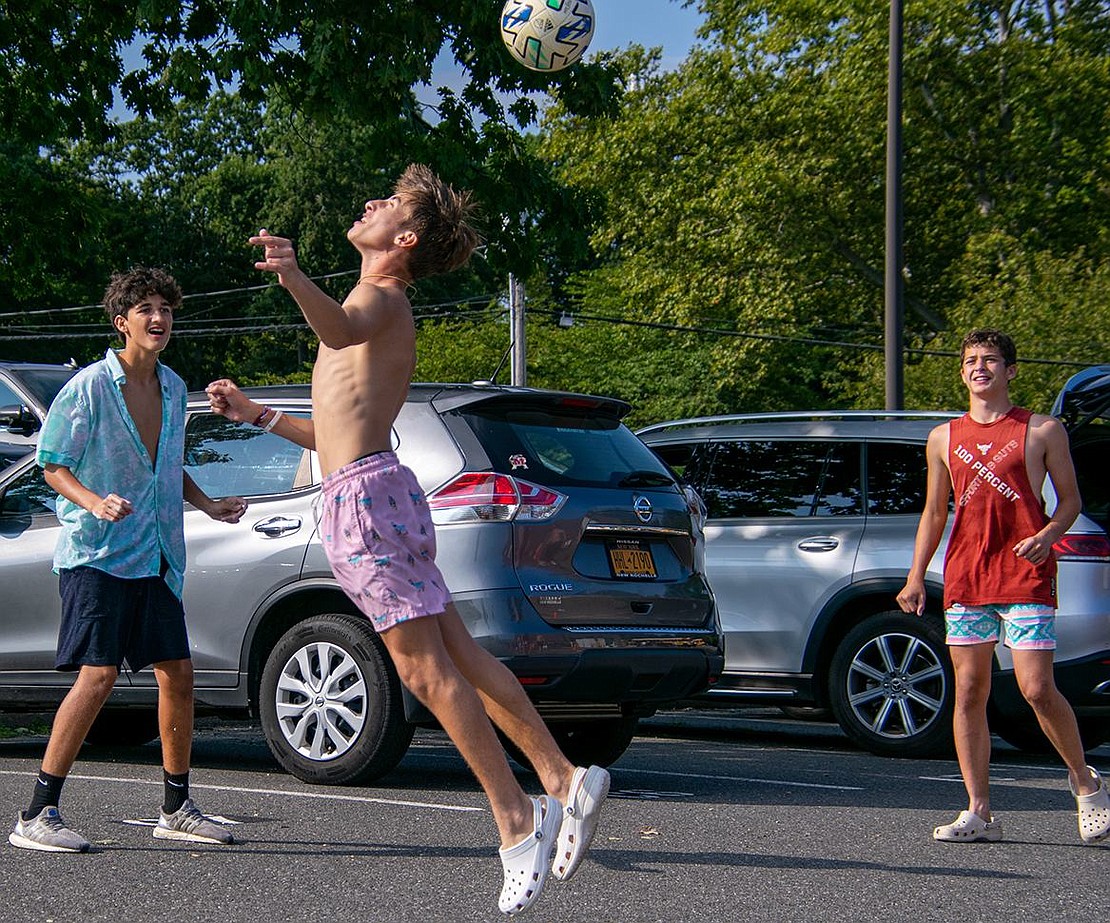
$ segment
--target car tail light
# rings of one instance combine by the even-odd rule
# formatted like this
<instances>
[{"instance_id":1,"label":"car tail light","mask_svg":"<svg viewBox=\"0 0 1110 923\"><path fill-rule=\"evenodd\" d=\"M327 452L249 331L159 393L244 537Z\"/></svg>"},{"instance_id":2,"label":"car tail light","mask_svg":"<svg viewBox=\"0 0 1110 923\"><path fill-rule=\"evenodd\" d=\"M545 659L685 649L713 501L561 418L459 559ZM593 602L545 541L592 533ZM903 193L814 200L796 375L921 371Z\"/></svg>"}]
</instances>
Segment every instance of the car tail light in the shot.
<instances>
[{"instance_id":1,"label":"car tail light","mask_svg":"<svg viewBox=\"0 0 1110 923\"><path fill-rule=\"evenodd\" d=\"M567 499L563 494L512 476L490 472L464 472L428 496L428 502L434 522L438 524L473 521L543 521L554 515Z\"/></svg>"},{"instance_id":2,"label":"car tail light","mask_svg":"<svg viewBox=\"0 0 1110 923\"><path fill-rule=\"evenodd\" d=\"M1065 534L1053 547L1059 560L1077 560L1110 562L1110 538L1104 533L1090 533L1086 534Z\"/></svg>"}]
</instances>

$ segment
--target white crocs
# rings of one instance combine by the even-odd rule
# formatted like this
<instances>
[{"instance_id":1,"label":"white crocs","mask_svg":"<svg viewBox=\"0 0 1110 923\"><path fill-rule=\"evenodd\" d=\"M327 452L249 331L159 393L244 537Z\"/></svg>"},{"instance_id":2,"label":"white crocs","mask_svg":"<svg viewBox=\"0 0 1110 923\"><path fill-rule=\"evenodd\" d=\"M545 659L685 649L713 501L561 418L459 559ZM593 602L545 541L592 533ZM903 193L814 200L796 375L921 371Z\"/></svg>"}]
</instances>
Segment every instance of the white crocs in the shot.
<instances>
[{"instance_id":1,"label":"white crocs","mask_svg":"<svg viewBox=\"0 0 1110 923\"><path fill-rule=\"evenodd\" d=\"M999 842L1002 838L1002 831L1001 824L992 818L985 820L973 812L965 810L961 812L955 821L949 824L936 827L933 833L934 840L948 842Z\"/></svg>"},{"instance_id":2,"label":"white crocs","mask_svg":"<svg viewBox=\"0 0 1110 923\"><path fill-rule=\"evenodd\" d=\"M1089 772L1098 785L1098 789L1093 793L1085 795L1078 794L1069 779L1069 788L1076 800L1078 811L1078 823L1081 840L1086 843L1095 843L1110 837L1110 800L1104 780L1094 768L1087 766Z\"/></svg>"},{"instance_id":3,"label":"white crocs","mask_svg":"<svg viewBox=\"0 0 1110 923\"><path fill-rule=\"evenodd\" d=\"M531 799L534 813L534 831L517 844L499 851L504 873L504 880L499 899L499 907L502 912L511 915L523 912L533 905L541 894L556 847L556 838L561 820L562 808L556 799L545 795Z\"/></svg>"},{"instance_id":4,"label":"white crocs","mask_svg":"<svg viewBox=\"0 0 1110 923\"><path fill-rule=\"evenodd\" d=\"M566 881L574 875L585 856L595 835L601 809L610 788L610 775L603 767L591 766L587 768L579 767L574 770L558 838L558 852L552 872L556 879Z\"/></svg>"}]
</instances>

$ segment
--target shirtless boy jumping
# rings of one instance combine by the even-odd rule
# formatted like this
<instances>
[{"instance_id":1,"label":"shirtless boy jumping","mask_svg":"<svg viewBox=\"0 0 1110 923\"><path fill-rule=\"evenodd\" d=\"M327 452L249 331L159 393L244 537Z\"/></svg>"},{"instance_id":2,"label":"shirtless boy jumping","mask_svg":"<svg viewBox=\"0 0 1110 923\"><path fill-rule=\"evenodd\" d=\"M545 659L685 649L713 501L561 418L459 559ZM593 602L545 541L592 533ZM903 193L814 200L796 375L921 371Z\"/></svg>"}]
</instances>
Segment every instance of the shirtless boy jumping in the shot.
<instances>
[{"instance_id":1,"label":"shirtless boy jumping","mask_svg":"<svg viewBox=\"0 0 1110 923\"><path fill-rule=\"evenodd\" d=\"M434 559L435 538L427 502L414 476L391 451L391 428L405 401L415 365L415 327L406 289L417 279L465 264L480 238L468 223L473 207L468 194L456 192L425 167L413 164L401 176L391 197L369 202L346 236L361 255L361 277L341 305L316 286L299 267L291 242L263 230L249 242L265 249L257 268L277 275L321 340L312 378L313 419L294 419L256 404L225 379L208 387L213 409L233 420L252 422L317 452L324 475L320 532L332 569L339 583L380 634L403 683L431 711L463 755L488 796L500 836L504 882L498 905L508 915L526 910L540 896L554 852L554 876L565 881L575 873L592 840L610 777L602 767L576 768L566 760L513 673L472 639L451 601ZM496 724L529 758L547 794L529 799L515 779L492 724ZM389 558L390 566L351 562L374 562Z\"/></svg>"}]
</instances>

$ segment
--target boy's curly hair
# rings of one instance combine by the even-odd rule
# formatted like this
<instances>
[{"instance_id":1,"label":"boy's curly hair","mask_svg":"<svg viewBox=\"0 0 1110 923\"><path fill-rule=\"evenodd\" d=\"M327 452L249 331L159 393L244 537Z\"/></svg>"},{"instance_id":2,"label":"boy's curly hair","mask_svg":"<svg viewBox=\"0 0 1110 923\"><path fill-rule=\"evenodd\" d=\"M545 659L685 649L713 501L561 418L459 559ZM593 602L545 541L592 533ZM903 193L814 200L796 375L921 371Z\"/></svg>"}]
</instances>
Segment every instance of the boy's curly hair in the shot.
<instances>
[{"instance_id":1,"label":"boy's curly hair","mask_svg":"<svg viewBox=\"0 0 1110 923\"><path fill-rule=\"evenodd\" d=\"M154 294L160 295L172 309L176 310L182 302L183 297L181 289L175 279L162 269L139 266L135 266L126 272L118 272L113 274L105 291L103 302L109 322L114 326L114 319L118 316L126 316L128 311ZM122 333L118 333L120 339L126 341Z\"/></svg>"}]
</instances>

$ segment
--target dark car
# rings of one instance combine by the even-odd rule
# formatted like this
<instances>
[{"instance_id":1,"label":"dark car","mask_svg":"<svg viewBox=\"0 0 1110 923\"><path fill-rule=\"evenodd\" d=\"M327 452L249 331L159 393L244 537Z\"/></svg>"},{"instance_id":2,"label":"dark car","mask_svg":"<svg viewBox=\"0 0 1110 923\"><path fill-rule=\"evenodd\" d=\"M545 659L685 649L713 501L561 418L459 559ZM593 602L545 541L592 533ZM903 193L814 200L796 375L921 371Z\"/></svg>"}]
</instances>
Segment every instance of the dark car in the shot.
<instances>
[{"instance_id":1,"label":"dark car","mask_svg":"<svg viewBox=\"0 0 1110 923\"><path fill-rule=\"evenodd\" d=\"M37 435L51 403L62 387L77 370L76 363L61 365L0 361L0 470L32 451L37 440Z\"/></svg>"},{"instance_id":2,"label":"dark car","mask_svg":"<svg viewBox=\"0 0 1110 923\"><path fill-rule=\"evenodd\" d=\"M438 561L467 629L518 677L571 760L609 765L626 749L641 718L705 690L722 670L723 646L716 610L695 549L696 522L687 497L663 464L620 422L629 405L610 398L494 386L414 385L394 427L394 447L425 489L437 528ZM401 760L416 726L432 718L400 685L385 647L336 584L317 536L313 508L321 481L316 454L255 427L213 415L203 395L193 395L189 407L185 464L195 481L210 496L244 495L251 501L247 515L236 525L211 521L198 510L186 509L188 564L184 595L195 671L197 710L232 715L257 714L274 755L290 772L307 781L341 783L377 778ZM59 616L57 581L49 568L58 529L51 492L31 457L0 475L0 571L5 586L20 586L0 615L0 709L52 707L63 697L72 678L52 671ZM154 675L148 670L123 674L92 737L101 740L148 740L156 734ZM311 413L307 385L248 390L253 398L291 414Z\"/></svg>"}]
</instances>

